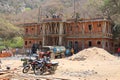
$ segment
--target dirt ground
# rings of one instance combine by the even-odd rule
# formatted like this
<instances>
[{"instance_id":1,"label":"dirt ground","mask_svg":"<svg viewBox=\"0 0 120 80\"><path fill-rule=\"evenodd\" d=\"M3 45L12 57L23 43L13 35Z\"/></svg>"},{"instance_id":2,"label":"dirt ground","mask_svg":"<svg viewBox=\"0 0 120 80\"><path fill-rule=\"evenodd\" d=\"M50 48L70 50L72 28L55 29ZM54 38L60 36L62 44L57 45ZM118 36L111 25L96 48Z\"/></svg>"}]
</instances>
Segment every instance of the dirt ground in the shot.
<instances>
[{"instance_id":1,"label":"dirt ground","mask_svg":"<svg viewBox=\"0 0 120 80\"><path fill-rule=\"evenodd\" d=\"M2 61L2 67L1 71L4 70L8 65L10 68L10 70L8 71L6 71L6 73L1 75L0 73L0 80L5 80L2 78L10 78L7 80L68 80L66 79L71 80L120 80L120 58L116 57L101 49L97 48L90 48L92 49L87 49L82 51L77 54L76 54L71 57L59 59L51 60L59 62L59 65L55 73L55 74L50 75L46 73L47 74L37 76L33 74L33 71L28 72L30 73L24 74L22 72L22 64L23 62L19 59L21 58L11 58L1 59ZM90 54L92 53L95 54L90 57ZM86 56L84 58L83 60L83 57L81 59L81 56ZM93 53L94 51L96 53ZM79 55L80 55L79 58L78 55ZM77 59L76 57L77 56Z\"/></svg>"}]
</instances>

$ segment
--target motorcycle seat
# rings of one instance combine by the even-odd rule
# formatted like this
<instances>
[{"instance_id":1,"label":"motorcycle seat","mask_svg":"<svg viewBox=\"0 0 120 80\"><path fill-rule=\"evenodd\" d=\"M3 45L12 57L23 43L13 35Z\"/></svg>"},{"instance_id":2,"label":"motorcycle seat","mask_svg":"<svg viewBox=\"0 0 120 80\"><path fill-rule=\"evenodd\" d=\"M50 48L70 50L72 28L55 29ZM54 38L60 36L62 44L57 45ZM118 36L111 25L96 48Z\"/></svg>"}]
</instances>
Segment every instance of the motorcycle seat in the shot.
<instances>
[{"instance_id":1,"label":"motorcycle seat","mask_svg":"<svg viewBox=\"0 0 120 80\"><path fill-rule=\"evenodd\" d=\"M58 64L58 62L52 62L52 64Z\"/></svg>"},{"instance_id":2,"label":"motorcycle seat","mask_svg":"<svg viewBox=\"0 0 120 80\"><path fill-rule=\"evenodd\" d=\"M41 63L44 62L40 60L36 62Z\"/></svg>"}]
</instances>

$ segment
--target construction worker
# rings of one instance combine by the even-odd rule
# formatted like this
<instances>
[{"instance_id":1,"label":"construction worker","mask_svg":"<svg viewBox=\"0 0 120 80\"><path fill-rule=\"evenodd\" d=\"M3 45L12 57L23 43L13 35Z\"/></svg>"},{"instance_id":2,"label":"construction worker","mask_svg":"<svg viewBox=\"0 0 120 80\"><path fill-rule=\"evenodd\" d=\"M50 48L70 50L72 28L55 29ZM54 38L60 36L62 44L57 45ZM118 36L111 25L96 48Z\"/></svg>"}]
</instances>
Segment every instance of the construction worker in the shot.
<instances>
[{"instance_id":1,"label":"construction worker","mask_svg":"<svg viewBox=\"0 0 120 80\"><path fill-rule=\"evenodd\" d=\"M65 54L66 57L68 57L72 54L70 54L70 50L71 49L67 48Z\"/></svg>"},{"instance_id":2,"label":"construction worker","mask_svg":"<svg viewBox=\"0 0 120 80\"><path fill-rule=\"evenodd\" d=\"M71 49L71 55L75 54L74 53L74 49L72 47Z\"/></svg>"},{"instance_id":3,"label":"construction worker","mask_svg":"<svg viewBox=\"0 0 120 80\"><path fill-rule=\"evenodd\" d=\"M118 48L118 56L120 56L120 48Z\"/></svg>"}]
</instances>

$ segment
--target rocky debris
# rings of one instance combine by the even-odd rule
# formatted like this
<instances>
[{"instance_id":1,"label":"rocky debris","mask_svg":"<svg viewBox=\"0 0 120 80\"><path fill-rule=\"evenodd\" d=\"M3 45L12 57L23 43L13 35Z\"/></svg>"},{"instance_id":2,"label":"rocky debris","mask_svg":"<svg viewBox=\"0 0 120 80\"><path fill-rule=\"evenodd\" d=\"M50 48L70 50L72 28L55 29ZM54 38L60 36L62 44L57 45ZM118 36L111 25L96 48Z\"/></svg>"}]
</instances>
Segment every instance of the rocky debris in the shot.
<instances>
[{"instance_id":1,"label":"rocky debris","mask_svg":"<svg viewBox=\"0 0 120 80\"><path fill-rule=\"evenodd\" d=\"M69 71L63 72L63 75L67 75L77 77L84 77L93 75L98 74L96 71L92 70L88 70L86 71L74 72L67 72Z\"/></svg>"},{"instance_id":2,"label":"rocky debris","mask_svg":"<svg viewBox=\"0 0 120 80\"><path fill-rule=\"evenodd\" d=\"M69 60L75 60L79 61L90 60L101 60L99 61L108 60L114 60L115 58L115 57L105 50L101 48L94 47L92 48L85 49L81 51L76 54L72 55L74 56L69 57Z\"/></svg>"},{"instance_id":3,"label":"rocky debris","mask_svg":"<svg viewBox=\"0 0 120 80\"><path fill-rule=\"evenodd\" d=\"M4 53L0 53L0 58L9 57L13 56L12 55L12 53L8 52L2 52Z\"/></svg>"},{"instance_id":4,"label":"rocky debris","mask_svg":"<svg viewBox=\"0 0 120 80\"><path fill-rule=\"evenodd\" d=\"M14 57L2 59L2 63L5 63L3 64L10 66L10 70L7 71L9 72L0 75L0 80L69 80L67 79L74 80L105 80L109 79L114 80L119 80L119 73L120 59L118 62L117 60L119 59L113 60L111 59L114 59L114 56L113 56L107 52L105 54L104 50L100 51L102 50L98 48L93 48L93 51L91 50L92 48L86 50L86 53L81 53L82 55L79 54L79 53L72 56L70 58L73 57L74 60L74 58L73 56L78 55L77 58L80 61L73 61L66 59L68 58L60 59L56 59L59 63L59 65L55 74L50 75L46 74L42 75L34 75L34 73L32 72L24 74L23 75L22 71L21 71L23 67L21 66L22 64L21 58L18 58ZM92 60L104 60L104 57L102 56L105 56L105 60L109 60L107 61L91 61ZM111 75L115 75L110 78ZM6 69L6 67L5 65L5 69ZM110 75L107 74L110 73ZM86 60L91 60L89 61ZM93 58L95 59L92 59ZM97 58L99 59L96 59ZM109 59L106 59L107 58ZM113 61L110 61L111 60ZM4 69L4 66L3 67ZM114 78L116 79L113 79Z\"/></svg>"},{"instance_id":5,"label":"rocky debris","mask_svg":"<svg viewBox=\"0 0 120 80\"><path fill-rule=\"evenodd\" d=\"M49 76L44 76L42 75L41 77L39 74L39 76L31 74L33 73L29 74L24 74L18 71L21 71L21 69L15 69L13 70L9 70L9 72L5 71L4 70L5 73L0 75L0 80L68 80L70 79L60 78ZM2 76L1 77L1 75L2 75Z\"/></svg>"}]
</instances>

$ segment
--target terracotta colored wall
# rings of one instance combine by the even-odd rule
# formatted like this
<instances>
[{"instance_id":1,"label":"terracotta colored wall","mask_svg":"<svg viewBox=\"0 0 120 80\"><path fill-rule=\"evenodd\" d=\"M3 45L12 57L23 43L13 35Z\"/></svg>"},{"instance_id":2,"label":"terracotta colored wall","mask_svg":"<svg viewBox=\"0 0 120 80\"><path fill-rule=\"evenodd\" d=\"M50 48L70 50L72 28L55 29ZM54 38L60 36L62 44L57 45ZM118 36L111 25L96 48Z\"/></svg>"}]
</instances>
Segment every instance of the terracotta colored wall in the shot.
<instances>
[{"instance_id":1,"label":"terracotta colored wall","mask_svg":"<svg viewBox=\"0 0 120 80\"><path fill-rule=\"evenodd\" d=\"M84 39L84 41L85 42L82 41L83 39L79 39L69 38L68 37L66 45L68 45L69 41L72 41L74 47L75 41L78 41L79 45L79 50L82 50L82 43L84 43L84 49L85 48L89 48L89 41L93 42L92 43L92 48L93 46L97 47L102 48L102 39L100 38L96 38L94 39L90 38L86 39L88 38ZM113 41L110 39L104 39L105 44L105 48L103 48L110 52L114 51ZM100 41L100 44L98 44L98 41ZM106 41L108 43L106 47Z\"/></svg>"},{"instance_id":2,"label":"terracotta colored wall","mask_svg":"<svg viewBox=\"0 0 120 80\"><path fill-rule=\"evenodd\" d=\"M97 22L99 21L96 21L92 22L80 22L76 24L74 22L68 23L66 24L67 28L66 30L69 35L72 34L77 33L75 32L82 33L82 30L83 28L85 33L91 33L89 32L94 33L102 33L102 28L104 27L105 23L106 22L106 31L105 29L106 33L111 33L111 28L110 23L105 21L101 21ZM92 25L92 30L89 30L89 27L87 26ZM77 26L77 27L76 28L76 26Z\"/></svg>"},{"instance_id":3,"label":"terracotta colored wall","mask_svg":"<svg viewBox=\"0 0 120 80\"><path fill-rule=\"evenodd\" d=\"M102 26L104 25L103 22L86 22L88 23L83 23L85 26L85 33L94 32L102 32ZM88 26L91 25L92 25L92 27L91 31L90 31ZM97 26L100 24L101 24L101 26Z\"/></svg>"},{"instance_id":4,"label":"terracotta colored wall","mask_svg":"<svg viewBox=\"0 0 120 80\"><path fill-rule=\"evenodd\" d=\"M39 33L39 26L35 25L33 26L29 26L25 27L25 34L28 35L38 35ZM26 29L28 29L28 31L26 33Z\"/></svg>"},{"instance_id":5,"label":"terracotta colored wall","mask_svg":"<svg viewBox=\"0 0 120 80\"><path fill-rule=\"evenodd\" d=\"M40 28L39 26L41 25L30 25L32 26L28 26L24 27L25 31L24 44L25 48L31 48L31 47L36 41L39 45L40 41L42 41L42 39L38 37L40 34L40 30L39 32ZM34 36L37 36L37 38L34 38ZM26 30L26 29L28 29L27 33ZM27 45L25 44L27 41ZM31 37L31 38L30 39L30 37Z\"/></svg>"},{"instance_id":6,"label":"terracotta colored wall","mask_svg":"<svg viewBox=\"0 0 120 80\"><path fill-rule=\"evenodd\" d=\"M33 38L29 39L31 38L28 38L24 39L24 44L25 48L31 48L34 43L37 43L41 45L42 41L42 39L31 39ZM25 43L27 40L27 46ZM41 43L40 44L40 42L41 42Z\"/></svg>"},{"instance_id":7,"label":"terracotta colored wall","mask_svg":"<svg viewBox=\"0 0 120 80\"><path fill-rule=\"evenodd\" d=\"M98 34L96 33L102 34L102 28L104 27L105 23L104 21L101 21L97 22L99 21L95 21L93 22L78 22L77 24L73 23L75 22L65 23L66 31L67 36L65 37L70 37L76 35L80 34L79 35L79 37L81 37L83 28L86 35L87 34L91 33ZM98 38L93 38L89 37L84 39L81 38L65 38L64 42L65 41L66 41L65 45L67 46L68 41L72 41L73 42L78 41L79 45L78 44L80 51L82 48L83 39L84 41L84 45L85 43L84 47L86 48L90 47L88 45L89 40L90 41L92 42L92 46L101 47L102 47L102 38L104 37ZM27 34L25 30L25 32L26 36L28 34L32 36L33 35L38 35L39 37L40 33L40 25L35 25L31 26L26 26L25 29L26 31L26 27L28 29L28 33ZM27 45L25 45L26 49L27 47L31 47L33 43L37 42L38 44L41 40L42 43L42 38L38 37L36 38L32 37L34 38L25 37L24 40L25 41L27 41ZM105 31L106 31L107 34L108 32L111 33L111 27L109 22L106 22L106 27L107 26ZM109 50L113 50L113 48L110 44L110 47L106 47L105 45L105 49L109 51ZM112 42L112 40L110 39L104 39L106 44L106 42L107 42L111 44ZM90 32L88 25L92 24L90 25L92 25L92 29ZM97 45L97 41L101 41L101 44L99 45Z\"/></svg>"}]
</instances>

